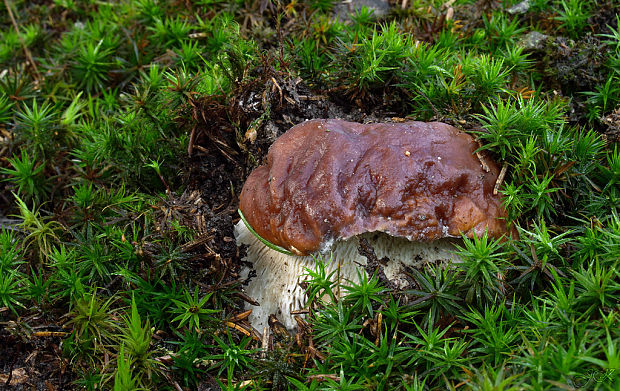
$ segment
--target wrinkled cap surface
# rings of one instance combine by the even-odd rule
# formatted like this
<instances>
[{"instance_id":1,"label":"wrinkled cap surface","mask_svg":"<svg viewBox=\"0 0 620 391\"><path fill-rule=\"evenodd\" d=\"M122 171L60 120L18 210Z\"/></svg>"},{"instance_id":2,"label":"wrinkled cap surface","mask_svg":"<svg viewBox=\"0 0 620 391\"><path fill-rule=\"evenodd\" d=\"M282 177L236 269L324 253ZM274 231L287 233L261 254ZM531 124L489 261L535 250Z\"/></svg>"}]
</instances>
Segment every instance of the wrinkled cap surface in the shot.
<instances>
[{"instance_id":1,"label":"wrinkled cap surface","mask_svg":"<svg viewBox=\"0 0 620 391\"><path fill-rule=\"evenodd\" d=\"M300 255L306 255L316 251L332 240L341 240L368 232L379 231L416 241L430 241L445 237L482 235L486 228L490 237L498 237L506 233L505 216L500 197L492 193L499 171L497 165L486 159L489 171L485 171L475 153L478 146L472 137L447 124L418 122L363 124L331 119L306 121L293 127L275 141L268 152L267 163L256 168L247 179L240 196L240 209L253 229L265 239Z\"/></svg>"}]
</instances>

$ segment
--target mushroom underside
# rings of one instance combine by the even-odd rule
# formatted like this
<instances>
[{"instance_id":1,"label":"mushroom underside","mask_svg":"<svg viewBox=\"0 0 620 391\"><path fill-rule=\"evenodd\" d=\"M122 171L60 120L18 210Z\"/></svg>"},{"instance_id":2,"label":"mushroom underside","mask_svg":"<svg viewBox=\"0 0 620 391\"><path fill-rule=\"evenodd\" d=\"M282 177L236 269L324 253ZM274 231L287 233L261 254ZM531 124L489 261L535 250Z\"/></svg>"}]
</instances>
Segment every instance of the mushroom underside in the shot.
<instances>
[{"instance_id":1,"label":"mushroom underside","mask_svg":"<svg viewBox=\"0 0 620 391\"><path fill-rule=\"evenodd\" d=\"M245 261L251 262L256 273L245 288L245 293L260 303L260 307L246 304L246 309L253 309L249 318L250 324L260 332L268 325L268 316L273 313L289 329L293 329L296 325L291 312L305 307L307 300L304 289L298 284L307 279L306 269L315 270L316 260L311 256L285 255L266 246L240 221L235 227L235 237L238 245L248 245ZM416 242L379 232L370 232L344 240L335 241L329 250L313 256L321 256L325 262L327 275L338 268L333 278L345 284L349 281L359 283L358 271L366 274L364 267L368 259L358 253L359 239L364 238L372 245L378 259L385 257L389 258L388 263L382 267L388 280L400 288L407 284L406 276L402 272L405 267L420 268L429 263L445 265L460 261L454 252L456 243L462 243L462 239L448 238L439 239L431 242ZM242 278L247 278L251 270L248 266L242 272Z\"/></svg>"}]
</instances>

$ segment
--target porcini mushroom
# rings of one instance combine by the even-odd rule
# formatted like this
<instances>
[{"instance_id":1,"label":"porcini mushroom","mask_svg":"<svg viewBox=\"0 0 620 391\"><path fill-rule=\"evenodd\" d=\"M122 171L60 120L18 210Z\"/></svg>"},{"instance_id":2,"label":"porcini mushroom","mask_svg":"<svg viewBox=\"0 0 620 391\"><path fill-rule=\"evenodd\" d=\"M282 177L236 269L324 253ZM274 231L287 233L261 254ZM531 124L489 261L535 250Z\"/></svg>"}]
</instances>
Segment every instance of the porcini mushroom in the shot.
<instances>
[{"instance_id":1,"label":"porcini mushroom","mask_svg":"<svg viewBox=\"0 0 620 391\"><path fill-rule=\"evenodd\" d=\"M256 168L245 181L240 197L240 210L249 226L263 239L290 252L288 256L266 246L240 221L235 228L237 243L248 245L247 259L251 261L257 274L247 288L247 293L261 304L254 309L250 322L260 329L266 325L268 314L275 313L288 328L295 326L289 312L305 305L304 291L298 284L306 268L312 268L315 262L311 254L332 252L335 260L329 267L340 267L340 278L357 280L357 263L365 264L365 258L357 254L358 236L364 235L375 240L373 245L379 257L388 256L392 261L384 268L388 279L397 279L403 265L417 266L429 261L451 260L453 247L449 238L487 234L491 237L499 237L506 232L505 215L499 196L492 194L499 170L493 162L487 161L485 167L475 153L478 145L471 136L447 124L418 122L362 124L332 119L307 121L293 127L275 141L268 152L267 163Z\"/></svg>"}]
</instances>

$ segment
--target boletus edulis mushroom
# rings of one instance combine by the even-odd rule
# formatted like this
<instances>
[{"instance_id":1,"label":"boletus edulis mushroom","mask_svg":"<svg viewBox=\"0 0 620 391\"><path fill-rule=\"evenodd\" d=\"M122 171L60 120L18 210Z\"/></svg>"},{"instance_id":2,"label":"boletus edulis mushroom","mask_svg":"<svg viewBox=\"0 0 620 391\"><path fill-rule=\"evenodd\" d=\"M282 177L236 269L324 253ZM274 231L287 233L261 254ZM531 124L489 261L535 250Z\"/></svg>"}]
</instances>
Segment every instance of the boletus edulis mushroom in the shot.
<instances>
[{"instance_id":1,"label":"boletus edulis mushroom","mask_svg":"<svg viewBox=\"0 0 620 391\"><path fill-rule=\"evenodd\" d=\"M506 233L505 213L499 196L492 194L499 171L497 165L488 159L481 160L475 153L478 145L471 136L447 124L418 122L362 124L333 119L307 121L293 127L275 141L267 154L267 162L254 170L247 179L240 194L240 210L248 225L263 239L292 253L285 255L266 246L240 220L235 229L238 244L248 244L247 256L257 273L247 288L247 294L259 302L260 306L254 307L250 320L260 331L266 325L268 316L273 313L290 329L295 325L289 312L305 306L305 294L299 283L305 268L312 269L315 263L312 253L334 254L328 271L338 267L340 279L356 281L358 264L365 264L366 258L357 254L358 236L370 238L378 257L388 257L391 261L383 268L388 279L398 280L403 266L422 266L425 262L454 259L452 241L462 236L484 235L485 229L489 237L500 237Z\"/></svg>"}]
</instances>

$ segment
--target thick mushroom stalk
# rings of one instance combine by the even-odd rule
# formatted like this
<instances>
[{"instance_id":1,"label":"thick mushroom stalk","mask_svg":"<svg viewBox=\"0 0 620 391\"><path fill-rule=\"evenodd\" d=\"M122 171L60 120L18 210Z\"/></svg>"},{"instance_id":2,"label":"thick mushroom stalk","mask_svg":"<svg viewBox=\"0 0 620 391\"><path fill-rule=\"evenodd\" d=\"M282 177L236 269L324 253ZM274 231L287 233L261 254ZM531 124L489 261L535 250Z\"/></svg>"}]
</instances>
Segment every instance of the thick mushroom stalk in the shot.
<instances>
[{"instance_id":1,"label":"thick mushroom stalk","mask_svg":"<svg viewBox=\"0 0 620 391\"><path fill-rule=\"evenodd\" d=\"M499 237L506 232L505 215L500 198L492 193L499 171L493 162L487 160L485 168L475 154L478 145L472 137L447 124L415 122L400 123L362 124L336 120L311 120L295 126L278 138L269 151L266 164L255 169L247 179L240 196L240 208L251 227L264 239L303 257L318 251L327 252L333 243L352 243L348 239L370 232L382 232L406 242L433 242L443 238L480 235L486 230L491 237ZM273 305L281 311L288 304L286 295L296 295L300 270L265 260L268 252L261 243L255 251L252 244L248 254L259 275L253 283L260 284L272 297L257 301L277 300L281 303ZM334 252L344 278L355 279L355 266L348 257L352 251ZM283 277L274 277L282 267L291 272L290 279L294 285L289 289L281 286L268 288L263 278L284 282ZM237 227L238 242L249 243L242 226ZM292 307L303 306L303 295ZM406 264L417 264L403 259ZM285 262L293 262L294 256Z\"/></svg>"},{"instance_id":2,"label":"thick mushroom stalk","mask_svg":"<svg viewBox=\"0 0 620 391\"><path fill-rule=\"evenodd\" d=\"M275 314L288 330L296 327L291 312L305 307L307 300L305 293L299 282L304 281L307 269L315 271L316 263L314 256L287 255L267 247L240 221L235 227L235 234L238 245L247 245L247 260L251 261L256 274L245 289L245 293L259 302L261 306L247 306L253 310L249 318L250 323L261 332L267 326L269 314ZM406 285L406 279L402 271L403 266L422 267L429 262L446 264L457 260L453 252L455 239L441 239L430 242L415 242L377 232L360 235L371 243L378 258L388 257L389 261L383 268L384 275L397 286ZM347 284L351 281L359 284L357 269L366 264L366 258L358 253L359 242L357 237L335 242L328 253L316 253L325 260L327 276L335 270L332 280ZM243 278L247 277L250 270L245 268Z\"/></svg>"}]
</instances>

